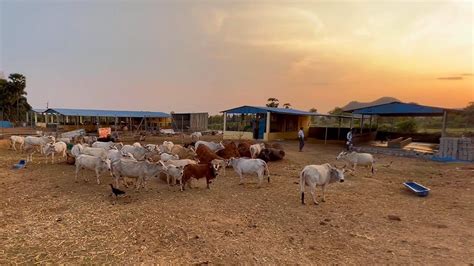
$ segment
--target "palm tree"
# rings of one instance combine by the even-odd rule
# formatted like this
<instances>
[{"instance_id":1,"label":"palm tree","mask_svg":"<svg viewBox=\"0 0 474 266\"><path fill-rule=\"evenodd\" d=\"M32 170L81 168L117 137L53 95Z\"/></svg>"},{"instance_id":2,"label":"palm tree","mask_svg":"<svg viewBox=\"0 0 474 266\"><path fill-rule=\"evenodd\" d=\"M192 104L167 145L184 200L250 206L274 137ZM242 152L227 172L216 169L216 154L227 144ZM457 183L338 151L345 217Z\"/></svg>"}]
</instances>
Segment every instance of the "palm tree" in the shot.
<instances>
[{"instance_id":1,"label":"palm tree","mask_svg":"<svg viewBox=\"0 0 474 266\"><path fill-rule=\"evenodd\" d=\"M290 103L287 103L283 104L283 106L285 109L289 109L291 106L291 104Z\"/></svg>"},{"instance_id":2,"label":"palm tree","mask_svg":"<svg viewBox=\"0 0 474 266\"><path fill-rule=\"evenodd\" d=\"M276 98L269 98L267 99L268 103L265 105L268 107L272 107L277 108L279 105L279 100Z\"/></svg>"}]
</instances>

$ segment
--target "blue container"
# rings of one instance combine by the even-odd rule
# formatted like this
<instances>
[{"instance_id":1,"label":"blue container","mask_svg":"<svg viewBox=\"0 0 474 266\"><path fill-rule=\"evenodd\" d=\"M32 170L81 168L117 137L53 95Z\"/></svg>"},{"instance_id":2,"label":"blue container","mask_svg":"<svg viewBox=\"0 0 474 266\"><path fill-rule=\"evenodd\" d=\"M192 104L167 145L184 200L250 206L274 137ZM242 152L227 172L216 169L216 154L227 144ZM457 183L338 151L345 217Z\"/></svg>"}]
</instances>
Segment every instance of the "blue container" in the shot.
<instances>
[{"instance_id":1,"label":"blue container","mask_svg":"<svg viewBox=\"0 0 474 266\"><path fill-rule=\"evenodd\" d=\"M430 189L423 186L415 182L406 182L402 184L406 185L405 186L418 195L418 196L423 197L427 196L429 193Z\"/></svg>"},{"instance_id":2,"label":"blue container","mask_svg":"<svg viewBox=\"0 0 474 266\"><path fill-rule=\"evenodd\" d=\"M24 160L20 160L19 163L15 164L14 164L13 168L16 169L21 169L25 167L26 165L26 161Z\"/></svg>"}]
</instances>

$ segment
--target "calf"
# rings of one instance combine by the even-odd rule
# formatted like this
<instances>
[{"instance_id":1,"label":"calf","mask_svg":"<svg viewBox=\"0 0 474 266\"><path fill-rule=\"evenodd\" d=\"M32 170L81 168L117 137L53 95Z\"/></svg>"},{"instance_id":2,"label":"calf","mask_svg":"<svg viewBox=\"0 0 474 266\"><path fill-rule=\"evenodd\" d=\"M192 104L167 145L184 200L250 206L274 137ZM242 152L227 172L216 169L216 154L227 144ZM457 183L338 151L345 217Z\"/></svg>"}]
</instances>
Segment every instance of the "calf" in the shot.
<instances>
[{"instance_id":1,"label":"calf","mask_svg":"<svg viewBox=\"0 0 474 266\"><path fill-rule=\"evenodd\" d=\"M207 188L210 189L209 183L210 185L211 181L211 180L216 178L218 174L219 169L219 165L214 165L211 163L207 163L205 164L187 165L184 169L181 185L181 191L185 190L185 184L192 178L200 179L201 178L206 178L206 180Z\"/></svg>"},{"instance_id":2,"label":"calf","mask_svg":"<svg viewBox=\"0 0 474 266\"><path fill-rule=\"evenodd\" d=\"M75 179L77 183L77 178L79 170L82 169L87 169L95 171L96 174L97 184L100 184L100 180L99 178L102 172L106 171L106 170L110 171L111 169L111 163L109 159L106 159L89 155L83 154L82 154L75 158L76 171L75 172ZM87 177L84 181L88 181Z\"/></svg>"},{"instance_id":3,"label":"calf","mask_svg":"<svg viewBox=\"0 0 474 266\"><path fill-rule=\"evenodd\" d=\"M186 159L182 159L178 160L170 160L163 163L167 166L172 165L179 167L184 167L189 164L198 164L198 162L194 160Z\"/></svg>"},{"instance_id":4,"label":"calf","mask_svg":"<svg viewBox=\"0 0 474 266\"><path fill-rule=\"evenodd\" d=\"M182 182L182 177L184 172L184 168L185 167L181 166L168 165L166 171L165 171L167 178L167 183L169 187L170 185L170 180L171 178L171 183L172 185L176 184L176 181Z\"/></svg>"},{"instance_id":5,"label":"calf","mask_svg":"<svg viewBox=\"0 0 474 266\"><path fill-rule=\"evenodd\" d=\"M66 158L67 144L61 141L59 141L52 144L46 144L43 148L43 153L45 154L46 158L51 155L51 163L53 164L54 162L54 158L55 154L59 154L60 155L64 158Z\"/></svg>"},{"instance_id":6,"label":"calf","mask_svg":"<svg viewBox=\"0 0 474 266\"><path fill-rule=\"evenodd\" d=\"M250 150L251 158L255 159L265 147L264 143L258 143L250 146Z\"/></svg>"},{"instance_id":7,"label":"calf","mask_svg":"<svg viewBox=\"0 0 474 266\"><path fill-rule=\"evenodd\" d=\"M243 185L243 174L257 174L259 181L258 187L262 187L261 186L265 173L267 176L268 183L270 183L270 176L268 168L266 162L260 159L237 158L231 158L229 161L229 165L231 165L236 173L240 176L240 181L239 185Z\"/></svg>"},{"instance_id":8,"label":"calf","mask_svg":"<svg viewBox=\"0 0 474 266\"><path fill-rule=\"evenodd\" d=\"M373 155L368 153L359 153L352 151L354 152L346 152L342 151L336 158L338 160L344 160L350 163L352 167L352 169L355 173L356 167L357 165L361 165L370 168L372 175L373 175L375 171L374 166L375 161Z\"/></svg>"},{"instance_id":9,"label":"calf","mask_svg":"<svg viewBox=\"0 0 474 266\"><path fill-rule=\"evenodd\" d=\"M17 151L16 147L16 143L20 144L19 145L20 150L22 150L25 143L25 138L21 136L11 136L10 139L10 143L13 150Z\"/></svg>"},{"instance_id":10,"label":"calf","mask_svg":"<svg viewBox=\"0 0 474 266\"><path fill-rule=\"evenodd\" d=\"M198 158L200 163L208 163L215 159L223 160L223 158L219 156L216 155L210 148L205 145L199 145L196 151L197 155L197 159Z\"/></svg>"},{"instance_id":11,"label":"calf","mask_svg":"<svg viewBox=\"0 0 474 266\"><path fill-rule=\"evenodd\" d=\"M84 154L102 158L103 159L107 159L107 152L105 149L101 148L96 148L88 147L84 145L80 144L75 144L71 150L71 154L74 156L78 156L82 154Z\"/></svg>"},{"instance_id":12,"label":"calf","mask_svg":"<svg viewBox=\"0 0 474 266\"><path fill-rule=\"evenodd\" d=\"M344 182L344 170L334 167L327 163L322 165L308 165L304 167L300 174L300 180L301 202L303 204L305 204L304 197L305 185L310 186L312 196L314 204L319 204L316 199L316 186L322 186L322 201L325 202L325 189L327 184L339 181L340 182Z\"/></svg>"}]
</instances>

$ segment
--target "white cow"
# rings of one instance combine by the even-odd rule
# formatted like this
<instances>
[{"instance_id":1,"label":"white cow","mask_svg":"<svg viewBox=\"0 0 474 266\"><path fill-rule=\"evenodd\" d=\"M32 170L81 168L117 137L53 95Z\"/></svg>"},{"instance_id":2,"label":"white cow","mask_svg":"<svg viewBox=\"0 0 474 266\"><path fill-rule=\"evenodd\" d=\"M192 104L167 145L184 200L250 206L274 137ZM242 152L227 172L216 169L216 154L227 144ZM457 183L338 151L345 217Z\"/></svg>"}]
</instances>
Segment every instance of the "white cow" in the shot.
<instances>
[{"instance_id":1,"label":"white cow","mask_svg":"<svg viewBox=\"0 0 474 266\"><path fill-rule=\"evenodd\" d=\"M179 156L177 155L175 155L167 153L161 153L160 156L161 159L160 160L164 162L171 160L179 160Z\"/></svg>"},{"instance_id":2,"label":"white cow","mask_svg":"<svg viewBox=\"0 0 474 266\"><path fill-rule=\"evenodd\" d=\"M91 145L91 147L96 148L102 148L106 150L117 149L119 149L124 145L120 143L115 143L111 141L107 142L103 142L97 141Z\"/></svg>"},{"instance_id":3,"label":"white cow","mask_svg":"<svg viewBox=\"0 0 474 266\"><path fill-rule=\"evenodd\" d=\"M54 158L55 154L61 155L65 160L66 158L67 144L61 141L59 141L52 144L50 143L43 146L43 153L45 154L46 158L51 155L51 162L53 165L54 161Z\"/></svg>"},{"instance_id":4,"label":"white cow","mask_svg":"<svg viewBox=\"0 0 474 266\"><path fill-rule=\"evenodd\" d=\"M95 171L96 174L97 184L100 184L100 180L99 178L102 173L106 171L111 171L111 163L109 159L106 159L89 155L83 154L82 154L75 158L76 171L75 172L75 180L77 183L77 178L79 170L82 169L87 169ZM83 180L88 181L87 177Z\"/></svg>"},{"instance_id":5,"label":"white cow","mask_svg":"<svg viewBox=\"0 0 474 266\"><path fill-rule=\"evenodd\" d=\"M148 178L158 176L160 172L166 173L167 167L161 161L154 163L147 161L137 161L129 159L121 159L113 164L112 165L112 169L113 175L115 179L115 184L118 189L118 180L126 177L137 178L136 186L136 190L140 189L140 185L147 190L146 184Z\"/></svg>"},{"instance_id":6,"label":"white cow","mask_svg":"<svg viewBox=\"0 0 474 266\"><path fill-rule=\"evenodd\" d=\"M132 146L137 147L142 147L141 143L137 142L135 142L135 144L134 142Z\"/></svg>"},{"instance_id":7,"label":"white cow","mask_svg":"<svg viewBox=\"0 0 474 266\"><path fill-rule=\"evenodd\" d=\"M163 144L158 147L159 152L163 153L163 152L167 153L171 153L171 151L174 145L174 143L170 141L164 141Z\"/></svg>"},{"instance_id":8,"label":"white cow","mask_svg":"<svg viewBox=\"0 0 474 266\"><path fill-rule=\"evenodd\" d=\"M236 173L240 176L240 181L239 185L243 185L243 174L257 174L259 182L258 186L260 187L262 183L265 173L267 176L268 184L270 181L270 176L268 168L266 162L260 159L237 158L231 158L229 161L229 165L231 165Z\"/></svg>"},{"instance_id":9,"label":"white cow","mask_svg":"<svg viewBox=\"0 0 474 266\"><path fill-rule=\"evenodd\" d=\"M71 154L75 157L80 156L78 155L84 154L99 157L103 159L106 159L107 157L107 152L106 150L102 148L98 148L88 147L81 144L75 144L71 150Z\"/></svg>"},{"instance_id":10,"label":"white cow","mask_svg":"<svg viewBox=\"0 0 474 266\"><path fill-rule=\"evenodd\" d=\"M322 165L308 165L304 167L300 174L300 182L301 200L302 204L305 204L304 197L305 185L310 186L312 196L314 204L319 204L316 199L316 186L322 186L322 201L325 202L325 189L327 184L339 181L340 182L344 182L344 169L339 169L327 163Z\"/></svg>"},{"instance_id":11,"label":"white cow","mask_svg":"<svg viewBox=\"0 0 474 266\"><path fill-rule=\"evenodd\" d=\"M53 143L55 142L55 138L52 136L44 136L40 137L32 136L28 136L24 138L25 144L29 144L27 145L32 146L39 148L39 149L42 155L43 153L43 146L49 143Z\"/></svg>"},{"instance_id":12,"label":"white cow","mask_svg":"<svg viewBox=\"0 0 474 266\"><path fill-rule=\"evenodd\" d=\"M192 137L190 138L194 141L198 141L202 136L202 133L200 132L193 132L190 136Z\"/></svg>"},{"instance_id":13,"label":"white cow","mask_svg":"<svg viewBox=\"0 0 474 266\"><path fill-rule=\"evenodd\" d=\"M196 151L199 145L204 145L206 146L214 152L216 152L225 148L222 142L218 143L205 141L197 141L195 144Z\"/></svg>"},{"instance_id":14,"label":"white cow","mask_svg":"<svg viewBox=\"0 0 474 266\"><path fill-rule=\"evenodd\" d=\"M112 163L117 161L121 159L122 158L127 158L135 160L135 159L132 154L129 153L125 154L121 151L114 149L112 149L107 151L107 157Z\"/></svg>"},{"instance_id":15,"label":"white cow","mask_svg":"<svg viewBox=\"0 0 474 266\"><path fill-rule=\"evenodd\" d=\"M11 136L10 139L10 143L13 150L17 151L16 147L16 143L20 144L19 148L22 150L24 145L25 138L21 136Z\"/></svg>"},{"instance_id":16,"label":"white cow","mask_svg":"<svg viewBox=\"0 0 474 266\"><path fill-rule=\"evenodd\" d=\"M33 161L33 154L37 152L37 146L29 145L31 144L26 143L23 148L23 150L27 153L27 157L26 161L28 162Z\"/></svg>"},{"instance_id":17,"label":"white cow","mask_svg":"<svg viewBox=\"0 0 474 266\"><path fill-rule=\"evenodd\" d=\"M188 159L182 159L178 160L170 160L163 163L167 166L172 165L179 167L184 167L189 164L198 164L198 162L194 160Z\"/></svg>"},{"instance_id":18,"label":"white cow","mask_svg":"<svg viewBox=\"0 0 474 266\"><path fill-rule=\"evenodd\" d=\"M121 150L124 154L128 154L128 153L132 154L135 159L139 161L144 160L146 155L148 151L143 147L140 146L140 147L129 145L124 145Z\"/></svg>"},{"instance_id":19,"label":"white cow","mask_svg":"<svg viewBox=\"0 0 474 266\"><path fill-rule=\"evenodd\" d=\"M251 145L249 149L250 149L251 157L252 158L257 158L257 157L265 147L264 143L259 143Z\"/></svg>"},{"instance_id":20,"label":"white cow","mask_svg":"<svg viewBox=\"0 0 474 266\"><path fill-rule=\"evenodd\" d=\"M170 180L171 178L171 183L172 185L176 184L176 181L180 181L179 182L181 186L183 173L184 171L184 167L180 166L179 167L174 165L168 165L166 171L165 171L167 178L167 183L169 187L170 185Z\"/></svg>"},{"instance_id":21,"label":"white cow","mask_svg":"<svg viewBox=\"0 0 474 266\"><path fill-rule=\"evenodd\" d=\"M341 159L350 163L352 167L353 172L354 171L356 170L356 166L359 165L364 166L370 168L372 175L373 175L375 171L374 166L375 160L372 154L366 153L359 153L352 151L353 152L348 152L342 151L336 158L337 160L341 160Z\"/></svg>"},{"instance_id":22,"label":"white cow","mask_svg":"<svg viewBox=\"0 0 474 266\"><path fill-rule=\"evenodd\" d=\"M144 146L142 146L150 152L159 151L158 145L154 144L147 144Z\"/></svg>"}]
</instances>

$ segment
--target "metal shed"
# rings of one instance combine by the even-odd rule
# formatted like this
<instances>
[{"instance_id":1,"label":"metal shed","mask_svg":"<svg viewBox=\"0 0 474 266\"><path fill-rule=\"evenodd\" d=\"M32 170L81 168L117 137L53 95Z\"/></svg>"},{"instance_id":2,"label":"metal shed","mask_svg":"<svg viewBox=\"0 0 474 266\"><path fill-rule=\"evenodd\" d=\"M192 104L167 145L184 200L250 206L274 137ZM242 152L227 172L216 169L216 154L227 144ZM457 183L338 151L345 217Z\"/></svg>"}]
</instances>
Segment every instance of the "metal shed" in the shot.
<instances>
[{"instance_id":1,"label":"metal shed","mask_svg":"<svg viewBox=\"0 0 474 266\"><path fill-rule=\"evenodd\" d=\"M264 140L287 139L296 139L299 128L302 127L307 135L310 122L310 116L317 114L295 109L253 106L245 105L223 111L224 117L224 138L231 139L260 139Z\"/></svg>"},{"instance_id":2,"label":"metal shed","mask_svg":"<svg viewBox=\"0 0 474 266\"><path fill-rule=\"evenodd\" d=\"M361 115L361 128L363 124L364 116L369 116L371 123L372 121L372 116L393 117L398 117L409 116L413 117L430 116L443 116L442 136L446 135L446 128L448 112L462 112L461 110L438 107L427 106L414 103L391 102L388 103L377 105L360 108L348 109L343 111L352 113L354 115Z\"/></svg>"}]
</instances>

